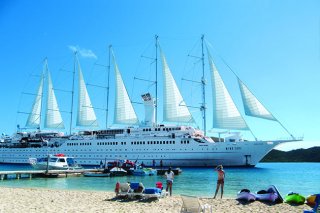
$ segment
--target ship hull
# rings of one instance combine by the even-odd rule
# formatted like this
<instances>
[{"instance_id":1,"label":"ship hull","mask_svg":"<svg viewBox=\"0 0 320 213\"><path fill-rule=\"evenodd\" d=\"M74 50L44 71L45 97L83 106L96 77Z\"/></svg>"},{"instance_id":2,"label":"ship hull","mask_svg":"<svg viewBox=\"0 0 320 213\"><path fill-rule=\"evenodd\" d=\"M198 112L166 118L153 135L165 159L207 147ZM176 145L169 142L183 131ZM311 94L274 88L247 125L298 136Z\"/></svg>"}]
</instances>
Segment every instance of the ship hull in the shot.
<instances>
[{"instance_id":1,"label":"ship hull","mask_svg":"<svg viewBox=\"0 0 320 213\"><path fill-rule=\"evenodd\" d=\"M270 151L279 144L287 141L254 141L250 142L246 141L238 142L212 142L200 143L192 139L180 139L182 138L168 139L167 137L159 138L153 142L154 138L150 137L143 140L133 139L129 140L109 139L68 140L58 147L51 147L47 146L43 147L17 148L0 148L0 163L14 163L18 164L27 163L29 157L44 157L50 154L62 153L74 157L79 164L97 166L101 161L112 161L116 159L127 159L139 162L147 166L153 166L153 160L159 168L161 160L163 167L171 166L176 167L210 167L222 164L225 166L246 166L250 167L254 166Z\"/></svg>"}]
</instances>

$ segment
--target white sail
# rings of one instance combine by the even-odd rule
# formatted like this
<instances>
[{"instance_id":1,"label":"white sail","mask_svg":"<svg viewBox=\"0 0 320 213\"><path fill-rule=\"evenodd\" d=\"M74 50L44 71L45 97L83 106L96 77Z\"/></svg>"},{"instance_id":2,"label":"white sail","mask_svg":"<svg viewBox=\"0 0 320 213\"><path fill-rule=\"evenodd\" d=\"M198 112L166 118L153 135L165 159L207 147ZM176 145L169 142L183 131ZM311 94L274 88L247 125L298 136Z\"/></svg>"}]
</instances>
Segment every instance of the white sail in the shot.
<instances>
[{"instance_id":1,"label":"white sail","mask_svg":"<svg viewBox=\"0 0 320 213\"><path fill-rule=\"evenodd\" d=\"M87 90L83 76L79 62L78 63L78 87L79 91L78 96L78 107L77 120L76 125L79 126L90 126L94 127L98 126L98 122L89 96Z\"/></svg>"},{"instance_id":2,"label":"white sail","mask_svg":"<svg viewBox=\"0 0 320 213\"><path fill-rule=\"evenodd\" d=\"M243 130L247 130L249 129L246 123L238 110L231 97L217 69L214 64L213 60L208 50L209 67L210 65L212 79L213 99L213 128L228 129Z\"/></svg>"},{"instance_id":3,"label":"white sail","mask_svg":"<svg viewBox=\"0 0 320 213\"><path fill-rule=\"evenodd\" d=\"M277 121L274 117L261 103L253 94L243 82L238 78L238 82L240 89L243 103L245 112L246 115L260 118Z\"/></svg>"},{"instance_id":4,"label":"white sail","mask_svg":"<svg viewBox=\"0 0 320 213\"><path fill-rule=\"evenodd\" d=\"M164 103L163 120L169 122L190 123L194 123L194 120L185 103L179 90L168 65L165 57L162 51L161 52L161 56L163 68L164 88Z\"/></svg>"},{"instance_id":5,"label":"white sail","mask_svg":"<svg viewBox=\"0 0 320 213\"><path fill-rule=\"evenodd\" d=\"M115 104L114 119L114 123L117 124L124 124L129 125L138 124L139 122L129 97L121 75L113 53L112 54L113 58L112 56L114 66L115 74L115 84L116 88L115 93Z\"/></svg>"},{"instance_id":6,"label":"white sail","mask_svg":"<svg viewBox=\"0 0 320 213\"><path fill-rule=\"evenodd\" d=\"M46 112L45 117L44 128L49 128L62 129L64 128L64 124L59 109L54 91L50 73L48 69L47 71L47 82L48 86L47 93L47 99Z\"/></svg>"},{"instance_id":7,"label":"white sail","mask_svg":"<svg viewBox=\"0 0 320 213\"><path fill-rule=\"evenodd\" d=\"M41 127L40 126L41 120L41 108L42 102L43 88L44 74L42 73L38 89L33 104L31 112L28 117L26 124L26 127L37 128Z\"/></svg>"}]
</instances>

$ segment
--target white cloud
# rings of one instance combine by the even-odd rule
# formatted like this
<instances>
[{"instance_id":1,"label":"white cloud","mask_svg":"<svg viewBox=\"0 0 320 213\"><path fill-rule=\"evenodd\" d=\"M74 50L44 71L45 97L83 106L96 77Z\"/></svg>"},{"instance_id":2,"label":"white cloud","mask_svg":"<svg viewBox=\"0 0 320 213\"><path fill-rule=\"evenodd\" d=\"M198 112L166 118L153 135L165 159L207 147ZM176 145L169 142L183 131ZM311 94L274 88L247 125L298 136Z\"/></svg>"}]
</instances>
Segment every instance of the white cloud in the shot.
<instances>
[{"instance_id":1,"label":"white cloud","mask_svg":"<svg viewBox=\"0 0 320 213\"><path fill-rule=\"evenodd\" d=\"M69 45L68 48L72 51L74 52L77 51L77 47L72 45Z\"/></svg>"},{"instance_id":2,"label":"white cloud","mask_svg":"<svg viewBox=\"0 0 320 213\"><path fill-rule=\"evenodd\" d=\"M78 46L70 45L68 46L70 50L74 52L77 51L82 57L87 58L92 58L97 59L97 57L93 51L91 50L82 48L77 45Z\"/></svg>"}]
</instances>

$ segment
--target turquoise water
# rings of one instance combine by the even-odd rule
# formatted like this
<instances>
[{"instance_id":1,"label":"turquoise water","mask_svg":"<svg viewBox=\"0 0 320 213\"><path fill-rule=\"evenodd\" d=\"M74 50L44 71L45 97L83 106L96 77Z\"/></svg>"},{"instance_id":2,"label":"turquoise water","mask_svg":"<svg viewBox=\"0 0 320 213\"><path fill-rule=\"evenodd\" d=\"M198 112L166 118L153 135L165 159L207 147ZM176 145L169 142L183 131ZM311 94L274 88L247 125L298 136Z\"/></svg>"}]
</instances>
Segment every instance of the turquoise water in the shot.
<instances>
[{"instance_id":1,"label":"turquoise water","mask_svg":"<svg viewBox=\"0 0 320 213\"><path fill-rule=\"evenodd\" d=\"M291 191L298 192L305 196L320 192L320 163L260 163L254 168L225 168L226 175L225 182L225 197L235 197L238 191L244 188L249 189L254 192L262 189L266 189L269 185L275 185L283 196ZM113 191L116 182L142 182L145 187L154 187L157 181L161 181L165 184L165 179L161 176L146 176L144 177L136 176L95 178L93 177L69 177L67 178L49 178L19 179L21 180L13 179L0 181L0 186L4 186L26 188L38 187L56 189L88 190L103 191ZM173 187L173 194L186 194L203 197L212 197L215 191L217 174L212 168L182 168L183 171L181 175L175 176ZM31 169L31 167L24 165L18 165L0 164L0 170L14 170Z\"/></svg>"}]
</instances>

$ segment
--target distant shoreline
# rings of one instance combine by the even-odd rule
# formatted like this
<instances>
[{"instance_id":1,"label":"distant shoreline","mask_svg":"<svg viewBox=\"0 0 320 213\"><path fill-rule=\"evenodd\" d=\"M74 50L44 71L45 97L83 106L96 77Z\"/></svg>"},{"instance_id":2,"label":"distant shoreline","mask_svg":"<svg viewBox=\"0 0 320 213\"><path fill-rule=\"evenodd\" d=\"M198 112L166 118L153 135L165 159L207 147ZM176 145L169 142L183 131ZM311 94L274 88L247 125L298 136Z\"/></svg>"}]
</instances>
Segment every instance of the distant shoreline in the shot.
<instances>
[{"instance_id":1,"label":"distant shoreline","mask_svg":"<svg viewBox=\"0 0 320 213\"><path fill-rule=\"evenodd\" d=\"M291 162L295 163L300 162L304 162L308 163L315 162L320 162L320 155L317 153L320 153L320 146L315 146L317 147L313 147L306 149L299 149L288 151L282 151L273 149L259 162L264 163L272 162L274 163L281 162Z\"/></svg>"}]
</instances>

